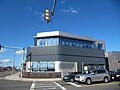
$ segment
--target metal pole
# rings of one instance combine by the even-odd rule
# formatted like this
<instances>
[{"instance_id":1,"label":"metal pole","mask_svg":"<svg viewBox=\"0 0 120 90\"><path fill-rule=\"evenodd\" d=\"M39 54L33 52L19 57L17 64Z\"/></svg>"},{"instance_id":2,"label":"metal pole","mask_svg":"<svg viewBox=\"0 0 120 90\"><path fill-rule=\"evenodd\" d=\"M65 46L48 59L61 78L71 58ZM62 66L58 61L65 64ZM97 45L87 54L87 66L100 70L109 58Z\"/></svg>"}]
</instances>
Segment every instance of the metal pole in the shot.
<instances>
[{"instance_id":1,"label":"metal pole","mask_svg":"<svg viewBox=\"0 0 120 90\"><path fill-rule=\"evenodd\" d=\"M54 0L52 12L52 16L54 16L55 9L56 5L56 1L58 0Z\"/></svg>"},{"instance_id":2,"label":"metal pole","mask_svg":"<svg viewBox=\"0 0 120 90\"><path fill-rule=\"evenodd\" d=\"M30 73L31 71L31 52L30 54Z\"/></svg>"},{"instance_id":3,"label":"metal pole","mask_svg":"<svg viewBox=\"0 0 120 90\"><path fill-rule=\"evenodd\" d=\"M14 70L15 58L15 54L16 50L15 48L14 53L13 64L12 70L12 74L14 74Z\"/></svg>"},{"instance_id":4,"label":"metal pole","mask_svg":"<svg viewBox=\"0 0 120 90\"><path fill-rule=\"evenodd\" d=\"M22 78L23 68L23 64L24 60L25 48L21 49L23 50L21 63L21 76Z\"/></svg>"}]
</instances>

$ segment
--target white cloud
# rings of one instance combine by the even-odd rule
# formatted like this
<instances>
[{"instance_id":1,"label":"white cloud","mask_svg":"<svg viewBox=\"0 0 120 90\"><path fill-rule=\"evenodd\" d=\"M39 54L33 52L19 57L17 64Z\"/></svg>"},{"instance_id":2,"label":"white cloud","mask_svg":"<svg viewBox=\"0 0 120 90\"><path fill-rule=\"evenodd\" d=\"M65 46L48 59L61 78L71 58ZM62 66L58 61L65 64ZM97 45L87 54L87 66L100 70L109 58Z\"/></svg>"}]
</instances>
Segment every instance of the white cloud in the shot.
<instances>
[{"instance_id":1,"label":"white cloud","mask_svg":"<svg viewBox=\"0 0 120 90\"><path fill-rule=\"evenodd\" d=\"M38 11L35 11L34 13L39 16L42 21L44 21L44 14Z\"/></svg>"},{"instance_id":2,"label":"white cloud","mask_svg":"<svg viewBox=\"0 0 120 90\"><path fill-rule=\"evenodd\" d=\"M1 63L7 63L12 61L10 59L6 59L4 60L0 60Z\"/></svg>"},{"instance_id":3,"label":"white cloud","mask_svg":"<svg viewBox=\"0 0 120 90\"><path fill-rule=\"evenodd\" d=\"M15 52L17 55L23 54L23 50L22 49ZM25 52L26 54L26 49Z\"/></svg>"},{"instance_id":4,"label":"white cloud","mask_svg":"<svg viewBox=\"0 0 120 90\"><path fill-rule=\"evenodd\" d=\"M67 9L61 9L60 12L68 13L73 14L79 14L79 9L80 8L76 9L70 7Z\"/></svg>"},{"instance_id":5,"label":"white cloud","mask_svg":"<svg viewBox=\"0 0 120 90\"><path fill-rule=\"evenodd\" d=\"M6 52L6 49L2 48L1 47L0 53L2 53Z\"/></svg>"},{"instance_id":6,"label":"white cloud","mask_svg":"<svg viewBox=\"0 0 120 90\"><path fill-rule=\"evenodd\" d=\"M24 9L28 10L30 13L32 10L32 8L30 7L25 7Z\"/></svg>"},{"instance_id":7,"label":"white cloud","mask_svg":"<svg viewBox=\"0 0 120 90\"><path fill-rule=\"evenodd\" d=\"M39 10L34 10L30 7L29 6L24 8L26 10L27 10L33 14L34 14L40 17L41 20L44 21L44 14L38 11Z\"/></svg>"},{"instance_id":8,"label":"white cloud","mask_svg":"<svg viewBox=\"0 0 120 90\"><path fill-rule=\"evenodd\" d=\"M39 12L37 11L35 11L35 14L39 14Z\"/></svg>"},{"instance_id":9,"label":"white cloud","mask_svg":"<svg viewBox=\"0 0 120 90\"><path fill-rule=\"evenodd\" d=\"M42 13L40 13L40 17L43 22L44 20L44 14Z\"/></svg>"}]
</instances>

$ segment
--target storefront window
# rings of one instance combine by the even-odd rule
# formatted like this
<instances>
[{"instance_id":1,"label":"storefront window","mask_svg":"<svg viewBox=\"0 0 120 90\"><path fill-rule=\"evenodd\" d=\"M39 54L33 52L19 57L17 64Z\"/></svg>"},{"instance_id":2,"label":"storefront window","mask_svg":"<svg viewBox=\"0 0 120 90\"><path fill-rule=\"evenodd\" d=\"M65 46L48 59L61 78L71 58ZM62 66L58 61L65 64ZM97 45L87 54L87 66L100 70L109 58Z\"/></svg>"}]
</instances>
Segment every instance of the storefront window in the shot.
<instances>
[{"instance_id":1,"label":"storefront window","mask_svg":"<svg viewBox=\"0 0 120 90\"><path fill-rule=\"evenodd\" d=\"M45 61L41 61L39 62L32 62L32 71L34 72L47 71L55 71L55 62L53 61L48 61L50 62Z\"/></svg>"}]
</instances>

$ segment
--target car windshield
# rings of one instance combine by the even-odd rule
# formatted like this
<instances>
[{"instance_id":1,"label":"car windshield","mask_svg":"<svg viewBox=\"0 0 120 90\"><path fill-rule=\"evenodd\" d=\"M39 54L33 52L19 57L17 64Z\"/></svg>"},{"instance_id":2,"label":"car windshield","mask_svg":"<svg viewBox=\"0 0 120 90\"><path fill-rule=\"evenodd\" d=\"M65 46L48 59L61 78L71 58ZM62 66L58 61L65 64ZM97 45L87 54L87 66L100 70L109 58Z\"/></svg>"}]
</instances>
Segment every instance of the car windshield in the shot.
<instances>
[{"instance_id":1,"label":"car windshield","mask_svg":"<svg viewBox=\"0 0 120 90\"><path fill-rule=\"evenodd\" d=\"M82 73L84 74L90 74L91 72L87 70Z\"/></svg>"},{"instance_id":2,"label":"car windshield","mask_svg":"<svg viewBox=\"0 0 120 90\"><path fill-rule=\"evenodd\" d=\"M120 72L116 72L113 74L120 74Z\"/></svg>"}]
</instances>

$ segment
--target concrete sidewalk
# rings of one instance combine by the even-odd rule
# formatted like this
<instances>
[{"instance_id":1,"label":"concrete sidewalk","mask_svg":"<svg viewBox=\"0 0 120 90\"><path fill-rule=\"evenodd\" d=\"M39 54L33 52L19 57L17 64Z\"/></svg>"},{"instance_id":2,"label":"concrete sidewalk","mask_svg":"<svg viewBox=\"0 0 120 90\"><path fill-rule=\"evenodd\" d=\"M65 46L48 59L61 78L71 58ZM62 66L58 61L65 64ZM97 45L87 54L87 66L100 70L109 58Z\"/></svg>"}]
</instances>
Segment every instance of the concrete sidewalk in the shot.
<instances>
[{"instance_id":1,"label":"concrete sidewalk","mask_svg":"<svg viewBox=\"0 0 120 90\"><path fill-rule=\"evenodd\" d=\"M12 80L25 81L58 81L62 79L60 78L46 78L48 79L44 78L25 78L19 77L20 73L19 71L18 73L7 76L3 79L8 80Z\"/></svg>"}]
</instances>

